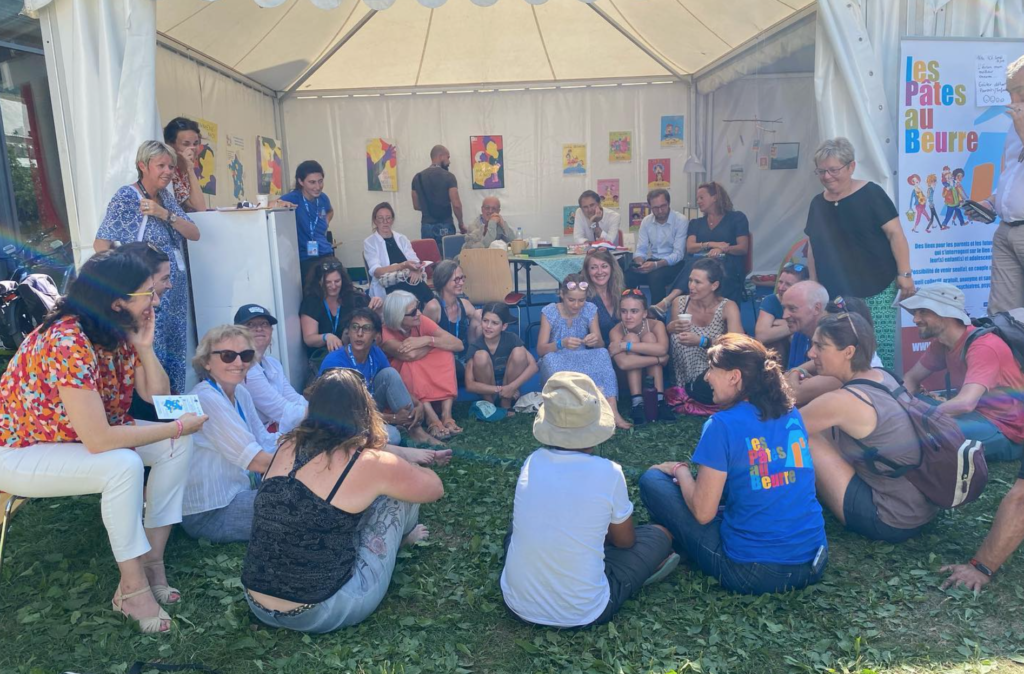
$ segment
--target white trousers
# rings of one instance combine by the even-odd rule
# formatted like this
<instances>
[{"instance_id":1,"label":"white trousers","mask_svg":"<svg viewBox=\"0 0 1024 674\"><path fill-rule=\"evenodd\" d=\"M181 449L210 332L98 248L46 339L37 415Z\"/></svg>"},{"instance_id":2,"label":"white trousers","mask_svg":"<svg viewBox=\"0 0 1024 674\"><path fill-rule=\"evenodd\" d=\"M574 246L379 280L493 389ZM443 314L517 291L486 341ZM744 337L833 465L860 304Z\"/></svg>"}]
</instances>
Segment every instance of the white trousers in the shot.
<instances>
[{"instance_id":1,"label":"white trousers","mask_svg":"<svg viewBox=\"0 0 1024 674\"><path fill-rule=\"evenodd\" d=\"M59 497L101 493L101 513L115 560L119 563L139 557L151 550L144 528L155 528L180 523L182 519L182 503L193 445L191 436L175 440L166 440L132 449L118 449L92 454L81 443L43 443L19 449L0 447L0 491L31 498ZM145 523L142 517L144 466L152 466L146 491Z\"/></svg>"}]
</instances>

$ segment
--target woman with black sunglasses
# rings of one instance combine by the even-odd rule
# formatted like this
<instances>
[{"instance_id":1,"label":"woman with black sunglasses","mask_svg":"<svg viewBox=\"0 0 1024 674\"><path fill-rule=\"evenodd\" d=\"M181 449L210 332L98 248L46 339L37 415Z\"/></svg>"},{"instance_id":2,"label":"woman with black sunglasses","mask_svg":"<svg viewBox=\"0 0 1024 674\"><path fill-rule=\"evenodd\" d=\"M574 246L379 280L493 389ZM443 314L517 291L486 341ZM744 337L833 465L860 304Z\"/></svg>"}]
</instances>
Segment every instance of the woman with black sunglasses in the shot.
<instances>
[{"instance_id":1,"label":"woman with black sunglasses","mask_svg":"<svg viewBox=\"0 0 1024 674\"><path fill-rule=\"evenodd\" d=\"M193 359L193 368L201 380L190 393L197 396L209 419L202 432L195 435L195 448L184 498L182 527L189 536L221 543L249 540L257 484L269 466L276 450L279 434L267 432L250 395L243 384L256 353L252 335L245 326L222 325L209 330L200 341Z\"/></svg>"}]
</instances>

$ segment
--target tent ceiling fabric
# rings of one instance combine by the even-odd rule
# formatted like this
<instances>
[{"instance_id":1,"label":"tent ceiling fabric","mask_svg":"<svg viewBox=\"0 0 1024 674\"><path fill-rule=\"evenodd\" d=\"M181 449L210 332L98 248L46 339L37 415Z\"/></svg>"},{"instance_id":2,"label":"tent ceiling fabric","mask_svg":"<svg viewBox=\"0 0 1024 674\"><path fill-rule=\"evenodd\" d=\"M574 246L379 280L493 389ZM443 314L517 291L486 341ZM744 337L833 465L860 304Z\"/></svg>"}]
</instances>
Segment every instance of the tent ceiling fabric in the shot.
<instances>
[{"instance_id":1,"label":"tent ceiling fabric","mask_svg":"<svg viewBox=\"0 0 1024 674\"><path fill-rule=\"evenodd\" d=\"M593 3L559 0L535 4L519 0L503 0L486 7L460 0L429 9L416 0L395 0L392 4L379 0L260 0L261 7L252 0L163 0L157 4L157 31L228 66L275 91L286 91L369 14L373 16L304 82L297 93L336 90L474 86L526 82L532 83L641 78L667 78L690 75L811 4L814 0L602 0ZM369 5L387 7L375 14Z\"/></svg>"}]
</instances>

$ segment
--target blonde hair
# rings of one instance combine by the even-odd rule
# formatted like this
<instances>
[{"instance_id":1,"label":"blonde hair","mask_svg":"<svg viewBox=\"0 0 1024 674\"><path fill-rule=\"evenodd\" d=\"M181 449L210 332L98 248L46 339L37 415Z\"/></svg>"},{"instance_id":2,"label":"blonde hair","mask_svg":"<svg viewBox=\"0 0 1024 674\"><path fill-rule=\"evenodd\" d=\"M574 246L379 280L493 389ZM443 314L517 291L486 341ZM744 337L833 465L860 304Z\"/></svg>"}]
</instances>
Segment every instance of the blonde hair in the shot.
<instances>
[{"instance_id":1,"label":"blonde hair","mask_svg":"<svg viewBox=\"0 0 1024 674\"><path fill-rule=\"evenodd\" d=\"M173 148L169 145L160 141L154 140L147 140L142 143L137 150L136 161L136 167L139 180L142 180L142 170L137 166L141 163L148 167L149 163L155 158L164 155L168 155L171 159L173 163L177 161L177 155Z\"/></svg>"},{"instance_id":2,"label":"blonde hair","mask_svg":"<svg viewBox=\"0 0 1024 674\"><path fill-rule=\"evenodd\" d=\"M1007 67L1007 71L1006 78L1008 83L1022 72L1024 72L1024 54L1022 56L1009 65Z\"/></svg>"},{"instance_id":3,"label":"blonde hair","mask_svg":"<svg viewBox=\"0 0 1024 674\"><path fill-rule=\"evenodd\" d=\"M248 349L255 349L254 343L251 332L245 326L225 324L210 329L202 338L197 346L195 355L192 360L192 366L199 380L205 380L209 375L208 366L214 346L223 340L238 337L245 339Z\"/></svg>"}]
</instances>

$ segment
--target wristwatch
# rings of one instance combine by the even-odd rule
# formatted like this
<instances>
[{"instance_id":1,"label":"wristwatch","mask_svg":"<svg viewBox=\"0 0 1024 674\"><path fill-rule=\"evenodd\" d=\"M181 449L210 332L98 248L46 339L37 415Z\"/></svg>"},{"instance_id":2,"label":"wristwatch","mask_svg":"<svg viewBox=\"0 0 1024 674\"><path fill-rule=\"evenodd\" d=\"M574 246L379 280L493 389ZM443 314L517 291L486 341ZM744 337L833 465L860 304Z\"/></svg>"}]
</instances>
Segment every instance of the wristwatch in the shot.
<instances>
[{"instance_id":1,"label":"wristwatch","mask_svg":"<svg viewBox=\"0 0 1024 674\"><path fill-rule=\"evenodd\" d=\"M900 273L896 274L900 277L907 278L912 278L912 272L908 272L902 273Z\"/></svg>"},{"instance_id":2,"label":"wristwatch","mask_svg":"<svg viewBox=\"0 0 1024 674\"><path fill-rule=\"evenodd\" d=\"M176 222L177 222L178 218L175 213L170 213L169 218L169 224L173 226Z\"/></svg>"},{"instance_id":3,"label":"wristwatch","mask_svg":"<svg viewBox=\"0 0 1024 674\"><path fill-rule=\"evenodd\" d=\"M986 576L990 578L994 576L994 571L990 569L985 565L973 557L969 562L971 565Z\"/></svg>"}]
</instances>

